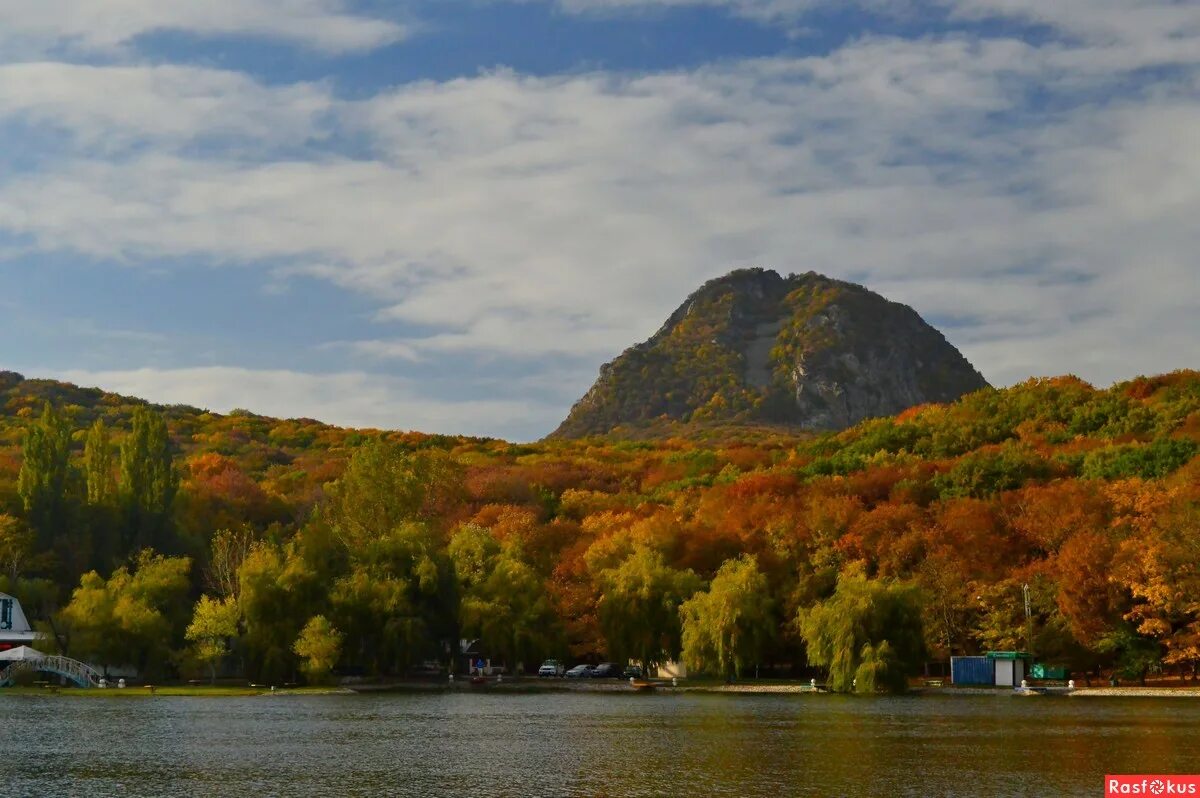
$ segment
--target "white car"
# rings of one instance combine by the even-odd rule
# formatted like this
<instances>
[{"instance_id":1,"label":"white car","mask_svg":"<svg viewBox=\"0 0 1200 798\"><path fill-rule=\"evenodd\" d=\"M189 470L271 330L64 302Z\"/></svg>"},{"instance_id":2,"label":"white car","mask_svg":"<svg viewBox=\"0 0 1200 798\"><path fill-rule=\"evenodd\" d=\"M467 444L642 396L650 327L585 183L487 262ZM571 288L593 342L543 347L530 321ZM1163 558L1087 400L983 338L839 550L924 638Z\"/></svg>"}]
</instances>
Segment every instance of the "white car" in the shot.
<instances>
[{"instance_id":1,"label":"white car","mask_svg":"<svg viewBox=\"0 0 1200 798\"><path fill-rule=\"evenodd\" d=\"M538 670L538 677L559 677L563 675L565 669L563 664L557 660L553 659L549 659L542 663Z\"/></svg>"},{"instance_id":2,"label":"white car","mask_svg":"<svg viewBox=\"0 0 1200 798\"><path fill-rule=\"evenodd\" d=\"M566 672L565 676L568 678L579 678L590 677L594 669L593 666L585 664L581 664L575 666Z\"/></svg>"}]
</instances>

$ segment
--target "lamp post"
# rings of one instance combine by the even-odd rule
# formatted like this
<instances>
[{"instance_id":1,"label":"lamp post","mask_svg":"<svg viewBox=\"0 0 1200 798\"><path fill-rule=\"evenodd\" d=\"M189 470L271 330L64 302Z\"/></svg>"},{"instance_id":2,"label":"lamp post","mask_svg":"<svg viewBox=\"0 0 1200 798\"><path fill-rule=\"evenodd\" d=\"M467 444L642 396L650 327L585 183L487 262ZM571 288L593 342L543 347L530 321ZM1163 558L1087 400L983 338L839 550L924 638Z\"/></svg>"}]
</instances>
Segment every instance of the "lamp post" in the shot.
<instances>
[{"instance_id":1,"label":"lamp post","mask_svg":"<svg viewBox=\"0 0 1200 798\"><path fill-rule=\"evenodd\" d=\"M1031 608L1031 593L1029 585L1025 583L1022 588L1024 601L1024 608L1026 619L1027 648L1031 659L1034 655L1033 628L1033 624Z\"/></svg>"}]
</instances>

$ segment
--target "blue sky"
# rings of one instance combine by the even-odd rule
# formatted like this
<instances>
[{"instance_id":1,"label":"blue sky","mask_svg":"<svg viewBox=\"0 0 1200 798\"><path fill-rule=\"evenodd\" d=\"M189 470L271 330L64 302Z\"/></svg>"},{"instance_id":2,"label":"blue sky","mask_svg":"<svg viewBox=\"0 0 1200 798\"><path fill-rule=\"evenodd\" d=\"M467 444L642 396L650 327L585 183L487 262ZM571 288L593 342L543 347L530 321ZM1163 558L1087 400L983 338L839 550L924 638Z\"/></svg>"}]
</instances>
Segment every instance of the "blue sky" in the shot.
<instances>
[{"instance_id":1,"label":"blue sky","mask_svg":"<svg viewBox=\"0 0 1200 798\"><path fill-rule=\"evenodd\" d=\"M1102 385L1139 374L1196 366L1200 227L1200 5L1166 0L553 0L493 1L208 0L201 2L43 0L0 5L0 366L162 400L371 426L537 438L552 429L592 381L600 364L650 334L695 285L734 268L753 265L853 279L915 308L942 329L994 384L1070 372Z\"/></svg>"}]
</instances>

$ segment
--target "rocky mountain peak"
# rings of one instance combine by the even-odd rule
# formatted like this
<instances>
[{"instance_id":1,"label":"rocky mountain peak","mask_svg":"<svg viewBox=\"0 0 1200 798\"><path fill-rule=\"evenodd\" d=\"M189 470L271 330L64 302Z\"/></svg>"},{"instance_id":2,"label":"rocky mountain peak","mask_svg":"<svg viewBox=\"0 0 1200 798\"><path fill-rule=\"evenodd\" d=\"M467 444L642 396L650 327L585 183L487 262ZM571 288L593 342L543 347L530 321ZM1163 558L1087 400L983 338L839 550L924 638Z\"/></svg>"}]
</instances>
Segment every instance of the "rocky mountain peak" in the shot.
<instances>
[{"instance_id":1,"label":"rocky mountain peak","mask_svg":"<svg viewBox=\"0 0 1200 798\"><path fill-rule=\"evenodd\" d=\"M653 336L602 367L597 381L554 434L574 438L666 419L684 422L762 423L817 430L845 428L867 417L891 415L918 404L951 401L988 383L944 337L907 306L889 301L861 286L812 273L783 276L769 269L741 269L705 283L684 301Z\"/></svg>"}]
</instances>

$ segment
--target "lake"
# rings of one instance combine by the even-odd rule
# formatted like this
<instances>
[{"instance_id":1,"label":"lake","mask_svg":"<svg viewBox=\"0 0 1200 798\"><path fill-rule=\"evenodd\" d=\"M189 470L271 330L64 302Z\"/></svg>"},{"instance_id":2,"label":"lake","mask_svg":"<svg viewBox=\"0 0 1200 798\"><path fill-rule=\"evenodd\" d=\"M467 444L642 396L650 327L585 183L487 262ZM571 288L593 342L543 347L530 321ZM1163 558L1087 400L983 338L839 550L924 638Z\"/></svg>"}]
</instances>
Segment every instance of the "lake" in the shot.
<instances>
[{"instance_id":1,"label":"lake","mask_svg":"<svg viewBox=\"0 0 1200 798\"><path fill-rule=\"evenodd\" d=\"M465 692L360 696L267 696L244 698L81 698L0 694L0 745L4 795L286 796L291 795L572 796L729 795L1100 796L1104 773L1200 773L1200 701L1183 699L1017 698L1011 696L875 698L823 695L767 695L576 693L493 694Z\"/></svg>"}]
</instances>

